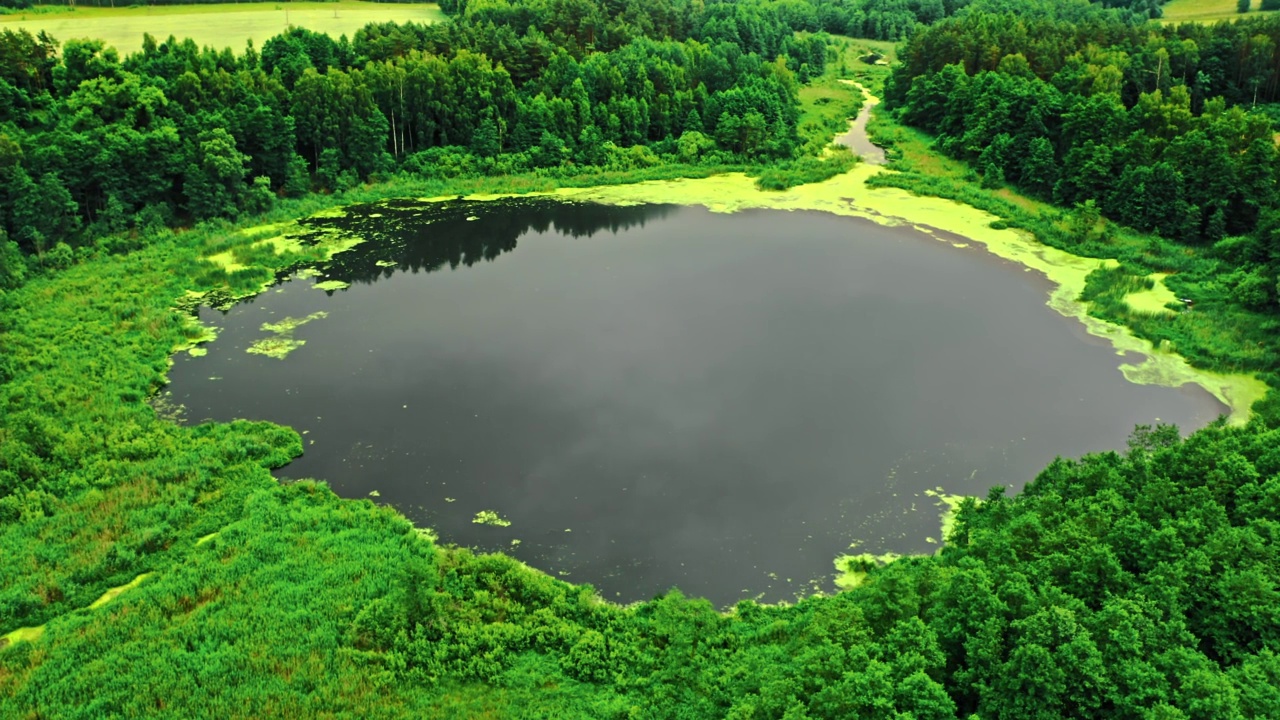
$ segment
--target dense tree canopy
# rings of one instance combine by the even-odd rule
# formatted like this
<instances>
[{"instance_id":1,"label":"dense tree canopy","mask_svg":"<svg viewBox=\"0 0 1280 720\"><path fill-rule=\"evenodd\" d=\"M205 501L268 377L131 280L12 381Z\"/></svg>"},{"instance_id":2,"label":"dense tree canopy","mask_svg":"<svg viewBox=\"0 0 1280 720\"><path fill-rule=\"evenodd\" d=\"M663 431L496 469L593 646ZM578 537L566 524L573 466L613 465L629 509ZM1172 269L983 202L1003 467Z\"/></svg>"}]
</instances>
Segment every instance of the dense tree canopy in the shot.
<instances>
[{"instance_id":1,"label":"dense tree canopy","mask_svg":"<svg viewBox=\"0 0 1280 720\"><path fill-rule=\"evenodd\" d=\"M823 35L795 36L771 4L716 5L704 11L647 4L622 13L618 23L598 23L595 6L476 4L456 21L432 26L384 24L365 27L349 41L297 28L241 53L198 48L190 41L146 39L142 52L123 58L99 41L71 40L61 46L46 35L0 30L0 176L0 225L8 241L45 264L61 242L60 258L93 239L121 230L235 215L279 195L339 189L402 170L429 175L465 169L498 174L546 167L643 167L664 161L768 161L796 154L797 83L822 72L828 53ZM6 269L5 282L12 285L20 269Z\"/></svg>"},{"instance_id":2,"label":"dense tree canopy","mask_svg":"<svg viewBox=\"0 0 1280 720\"><path fill-rule=\"evenodd\" d=\"M936 134L938 147L950 155L967 160L992 183L1010 182L1041 198L1070 207L1088 204L1115 221L1189 244L1223 243L1218 253L1234 259L1234 293L1245 306L1276 309L1280 251L1275 230L1280 223L1280 163L1272 115L1258 108L1280 100L1280 18L1269 16L1213 25L1136 26L1103 17L1073 22L1047 13L1041 16L967 14L941 22L911 37L885 93L904 121Z\"/></svg>"}]
</instances>

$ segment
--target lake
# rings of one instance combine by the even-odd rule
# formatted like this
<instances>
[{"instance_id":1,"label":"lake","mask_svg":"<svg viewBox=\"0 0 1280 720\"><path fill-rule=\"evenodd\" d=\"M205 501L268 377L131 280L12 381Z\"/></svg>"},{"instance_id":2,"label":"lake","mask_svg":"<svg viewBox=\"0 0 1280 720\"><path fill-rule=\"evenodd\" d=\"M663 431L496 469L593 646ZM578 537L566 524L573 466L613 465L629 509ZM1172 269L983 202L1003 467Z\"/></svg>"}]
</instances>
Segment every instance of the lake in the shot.
<instances>
[{"instance_id":1,"label":"lake","mask_svg":"<svg viewBox=\"0 0 1280 720\"><path fill-rule=\"evenodd\" d=\"M974 247L961 247L917 230L813 212L747 211L729 215L670 205L613 206L523 198L496 202L390 203L350 208L346 217L317 220L369 238L311 278L296 277L224 313L202 308L201 319L221 329L204 357L176 356L169 387L189 422L251 418L286 424L301 432L306 453L276 474L283 479L318 477L343 496L387 502L449 543L506 552L565 580L592 584L608 599L634 602L676 587L722 606L750 596L772 601L832 588L833 558L848 552L936 552L942 504L928 492L984 495L993 484L1017 490L1056 456L1123 448L1135 423L1173 422L1189 432L1226 411L1206 391L1131 385L1116 368L1127 359L1046 305L1048 281ZM245 351L273 336L297 346L283 358Z\"/></svg>"}]
</instances>

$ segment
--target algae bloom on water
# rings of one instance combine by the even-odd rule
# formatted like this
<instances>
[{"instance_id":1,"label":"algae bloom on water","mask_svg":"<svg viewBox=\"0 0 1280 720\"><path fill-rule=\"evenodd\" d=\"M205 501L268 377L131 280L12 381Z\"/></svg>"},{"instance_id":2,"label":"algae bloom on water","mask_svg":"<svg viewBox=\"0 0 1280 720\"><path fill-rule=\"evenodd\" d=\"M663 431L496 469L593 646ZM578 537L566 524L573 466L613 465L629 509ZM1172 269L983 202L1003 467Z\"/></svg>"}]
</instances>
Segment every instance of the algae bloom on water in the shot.
<instances>
[{"instance_id":1,"label":"algae bloom on water","mask_svg":"<svg viewBox=\"0 0 1280 720\"><path fill-rule=\"evenodd\" d=\"M477 513L472 522L476 524L488 525L498 527L509 527L512 523L508 520L503 518L494 511L488 510L484 510Z\"/></svg>"},{"instance_id":2,"label":"algae bloom on water","mask_svg":"<svg viewBox=\"0 0 1280 720\"><path fill-rule=\"evenodd\" d=\"M259 354L278 359L283 359L290 353L305 344L304 340L295 339L292 335L297 328L314 320L322 319L328 316L328 312L318 311L301 318L287 317L275 323L263 323L260 330L265 331L274 335L254 341L245 351L252 354Z\"/></svg>"}]
</instances>

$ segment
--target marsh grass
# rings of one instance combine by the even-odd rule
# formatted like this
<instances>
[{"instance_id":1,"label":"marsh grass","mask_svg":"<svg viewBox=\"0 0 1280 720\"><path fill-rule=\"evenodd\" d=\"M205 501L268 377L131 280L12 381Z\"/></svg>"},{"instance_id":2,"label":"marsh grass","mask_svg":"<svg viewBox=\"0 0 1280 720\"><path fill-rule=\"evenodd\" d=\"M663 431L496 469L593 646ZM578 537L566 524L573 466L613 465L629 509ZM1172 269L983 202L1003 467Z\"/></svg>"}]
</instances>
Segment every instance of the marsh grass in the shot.
<instances>
[{"instance_id":1,"label":"marsh grass","mask_svg":"<svg viewBox=\"0 0 1280 720\"><path fill-rule=\"evenodd\" d=\"M828 155L822 158L804 157L796 160L783 162L762 171L756 181L756 187L762 190L785 190L796 186L824 181L849 171L859 162L859 157L846 147L838 146L830 149Z\"/></svg>"}]
</instances>

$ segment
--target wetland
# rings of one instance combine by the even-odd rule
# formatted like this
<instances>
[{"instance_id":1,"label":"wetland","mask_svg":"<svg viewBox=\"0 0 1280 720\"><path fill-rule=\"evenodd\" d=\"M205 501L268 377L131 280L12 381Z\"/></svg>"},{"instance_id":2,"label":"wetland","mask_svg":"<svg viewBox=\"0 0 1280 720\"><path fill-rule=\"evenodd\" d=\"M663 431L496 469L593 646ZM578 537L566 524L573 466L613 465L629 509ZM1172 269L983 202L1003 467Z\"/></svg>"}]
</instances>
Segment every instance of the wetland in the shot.
<instances>
[{"instance_id":1,"label":"wetland","mask_svg":"<svg viewBox=\"0 0 1280 720\"><path fill-rule=\"evenodd\" d=\"M773 601L834 589L832 560L847 553L930 553L938 548L943 495L984 494L995 484L1017 489L1056 456L1122 448L1134 425L1169 421L1190 432L1228 410L1205 389L1132 384L1118 368L1137 361L1046 304L1052 286L1044 276L944 234L819 212L751 209L729 214L670 204L609 205L573 199L529 198L494 201L386 202L308 221L365 238L315 273L301 273L223 313L204 308L201 319L219 332L201 355L180 354L170 374L172 401L184 405L186 422L264 418L302 432L305 454L276 473L283 479L321 478L342 495L390 504L446 542L510 554L557 577L594 585L607 600L644 600L675 586L723 605L751 596Z\"/></svg>"}]
</instances>

